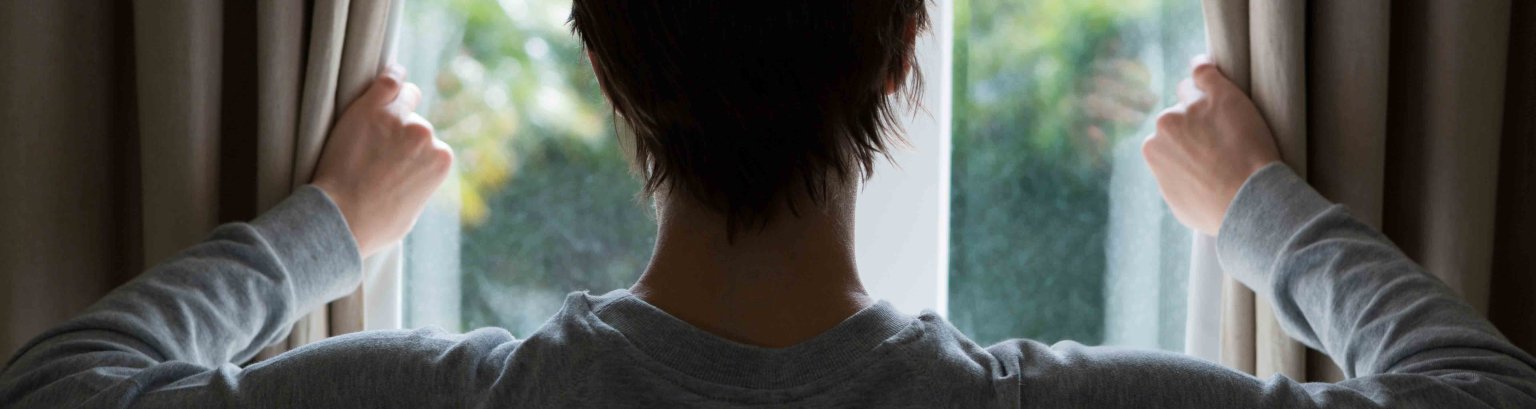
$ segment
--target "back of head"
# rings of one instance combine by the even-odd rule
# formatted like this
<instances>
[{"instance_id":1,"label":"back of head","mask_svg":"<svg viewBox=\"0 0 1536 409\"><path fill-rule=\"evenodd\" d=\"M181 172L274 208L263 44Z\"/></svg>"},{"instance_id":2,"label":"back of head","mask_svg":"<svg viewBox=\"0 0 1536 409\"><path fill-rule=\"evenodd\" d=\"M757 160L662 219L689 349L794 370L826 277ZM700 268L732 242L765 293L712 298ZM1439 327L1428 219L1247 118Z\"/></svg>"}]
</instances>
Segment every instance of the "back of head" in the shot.
<instances>
[{"instance_id":1,"label":"back of head","mask_svg":"<svg viewBox=\"0 0 1536 409\"><path fill-rule=\"evenodd\" d=\"M600 84L619 117L634 131L633 146L638 169L645 178L647 194L663 190L686 195L725 215L731 228L766 224L775 210L802 192L817 203L826 197L830 182L869 177L873 162L899 137L893 95L913 96L916 85L899 94L909 74L919 82L913 52L913 38L927 26L925 0L809 0L787 1L684 0L574 0L571 18L573 28L589 52Z\"/></svg>"}]
</instances>

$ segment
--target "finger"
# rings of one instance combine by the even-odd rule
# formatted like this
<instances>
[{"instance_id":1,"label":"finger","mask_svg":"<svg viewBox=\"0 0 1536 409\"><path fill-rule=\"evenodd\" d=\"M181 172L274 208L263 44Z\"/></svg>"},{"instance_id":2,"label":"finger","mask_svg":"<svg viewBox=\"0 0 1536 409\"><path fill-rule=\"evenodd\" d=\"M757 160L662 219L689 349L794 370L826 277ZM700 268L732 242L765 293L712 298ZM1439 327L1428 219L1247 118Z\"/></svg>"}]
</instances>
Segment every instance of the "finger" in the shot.
<instances>
[{"instance_id":1,"label":"finger","mask_svg":"<svg viewBox=\"0 0 1536 409\"><path fill-rule=\"evenodd\" d=\"M402 116L407 113L414 112L419 105L422 98L422 92L418 86L413 83L406 82L397 96L391 104L391 109Z\"/></svg>"},{"instance_id":2,"label":"finger","mask_svg":"<svg viewBox=\"0 0 1536 409\"><path fill-rule=\"evenodd\" d=\"M1197 65L1193 68L1192 77L1195 87L1206 93L1211 94L1225 91L1229 88L1235 88L1228 78L1223 75L1214 63L1206 62Z\"/></svg>"},{"instance_id":3,"label":"finger","mask_svg":"<svg viewBox=\"0 0 1536 409\"><path fill-rule=\"evenodd\" d=\"M1148 134L1142 141L1141 147L1141 153L1144 159L1150 164L1161 154L1161 148L1164 143L1157 132ZM1155 175L1161 170L1159 166L1150 167Z\"/></svg>"},{"instance_id":4,"label":"finger","mask_svg":"<svg viewBox=\"0 0 1536 409\"><path fill-rule=\"evenodd\" d=\"M368 89L360 99L361 101L365 101L373 106L384 106L395 100L402 88L405 74L404 68L398 64L390 64L388 68L375 79Z\"/></svg>"},{"instance_id":5,"label":"finger","mask_svg":"<svg viewBox=\"0 0 1536 409\"><path fill-rule=\"evenodd\" d=\"M424 138L429 140L435 137L435 131L434 127L430 122L420 115L413 112L407 115L404 120L404 124L405 134L414 138Z\"/></svg>"},{"instance_id":6,"label":"finger","mask_svg":"<svg viewBox=\"0 0 1536 409\"><path fill-rule=\"evenodd\" d=\"M1190 79L1184 79L1177 84L1176 91L1178 100L1180 104L1187 104L1201 97L1203 94L1199 89L1195 87L1194 82Z\"/></svg>"},{"instance_id":7,"label":"finger","mask_svg":"<svg viewBox=\"0 0 1536 409\"><path fill-rule=\"evenodd\" d=\"M1209 63L1215 63L1208 54L1202 54L1198 54L1192 57L1189 63L1191 68L1201 65Z\"/></svg>"},{"instance_id":8,"label":"finger","mask_svg":"<svg viewBox=\"0 0 1536 409\"><path fill-rule=\"evenodd\" d=\"M1183 128L1185 111L1183 106L1175 106L1164 110L1159 114L1154 123L1156 134L1160 134L1167 135L1172 134L1177 135Z\"/></svg>"}]
</instances>

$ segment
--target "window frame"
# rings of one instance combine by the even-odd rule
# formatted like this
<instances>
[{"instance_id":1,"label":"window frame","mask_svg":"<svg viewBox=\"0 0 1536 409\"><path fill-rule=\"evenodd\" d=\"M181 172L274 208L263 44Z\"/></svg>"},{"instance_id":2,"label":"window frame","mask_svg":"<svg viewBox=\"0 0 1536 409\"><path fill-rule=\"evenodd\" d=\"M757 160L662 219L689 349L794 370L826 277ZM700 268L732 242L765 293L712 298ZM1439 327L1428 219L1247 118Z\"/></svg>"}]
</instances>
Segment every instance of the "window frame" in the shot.
<instances>
[{"instance_id":1,"label":"window frame","mask_svg":"<svg viewBox=\"0 0 1536 409\"><path fill-rule=\"evenodd\" d=\"M861 189L856 207L856 260L864 286L871 296L888 301L900 310L914 312L928 310L945 317L948 305L952 94L953 0L929 1L930 31L917 39L916 52L919 66L923 68L924 82L919 106L905 105L902 123L909 146L898 147L891 154L892 161L878 161L873 176Z\"/></svg>"}]
</instances>

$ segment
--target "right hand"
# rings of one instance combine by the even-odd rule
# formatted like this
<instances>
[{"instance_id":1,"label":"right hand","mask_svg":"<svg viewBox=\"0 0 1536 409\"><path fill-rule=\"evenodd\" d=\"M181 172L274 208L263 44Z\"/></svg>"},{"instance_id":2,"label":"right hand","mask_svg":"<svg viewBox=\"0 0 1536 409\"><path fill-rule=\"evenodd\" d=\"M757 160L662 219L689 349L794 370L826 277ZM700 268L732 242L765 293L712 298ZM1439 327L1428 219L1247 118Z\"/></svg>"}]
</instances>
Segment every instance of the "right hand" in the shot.
<instances>
[{"instance_id":1,"label":"right hand","mask_svg":"<svg viewBox=\"0 0 1536 409\"><path fill-rule=\"evenodd\" d=\"M1205 234L1216 236L1229 205L1248 177L1263 167L1280 159L1271 131L1256 107L1246 94L1228 79L1205 56L1195 58L1192 80L1185 80L1179 87L1180 103L1160 113L1156 123L1156 132L1144 141L1142 151L1158 183L1160 191L1177 219L1186 226Z\"/></svg>"},{"instance_id":2,"label":"right hand","mask_svg":"<svg viewBox=\"0 0 1536 409\"><path fill-rule=\"evenodd\" d=\"M453 160L452 149L435 137L432 125L413 111L421 99L421 91L416 85L404 82L404 69L393 63L388 70L374 81L366 92L351 104L338 120L327 140L312 183L326 192L341 210L364 258L405 237L423 209L428 198L446 178Z\"/></svg>"}]
</instances>

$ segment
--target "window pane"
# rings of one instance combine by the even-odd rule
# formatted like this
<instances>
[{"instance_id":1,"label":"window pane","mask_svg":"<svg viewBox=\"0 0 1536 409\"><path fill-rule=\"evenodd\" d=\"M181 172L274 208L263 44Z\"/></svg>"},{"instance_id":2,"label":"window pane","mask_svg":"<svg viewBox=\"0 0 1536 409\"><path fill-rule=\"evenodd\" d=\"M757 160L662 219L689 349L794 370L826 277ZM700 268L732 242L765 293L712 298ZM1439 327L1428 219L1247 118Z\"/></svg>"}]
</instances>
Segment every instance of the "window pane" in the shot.
<instances>
[{"instance_id":1,"label":"window pane","mask_svg":"<svg viewBox=\"0 0 1536 409\"><path fill-rule=\"evenodd\" d=\"M1047 342L1074 340L1087 344L1120 344L1181 350L1189 233L1167 214L1139 152L1140 138L1150 132L1150 115L1173 98L1174 84L1185 75L1188 58L1203 48L1204 37L1198 0L956 0L955 17L949 313L954 325L984 344L1021 336Z\"/></svg>"},{"instance_id":2,"label":"window pane","mask_svg":"<svg viewBox=\"0 0 1536 409\"><path fill-rule=\"evenodd\" d=\"M570 0L408 0L400 57L429 98L422 111L457 153L456 171L408 241L405 325L412 327L432 325L457 330L500 325L521 336L531 333L557 311L566 293L583 289L601 292L629 286L645 267L654 241L655 225L649 209L635 198L639 183L629 175L616 143L608 111L576 41L565 24Z\"/></svg>"}]
</instances>

